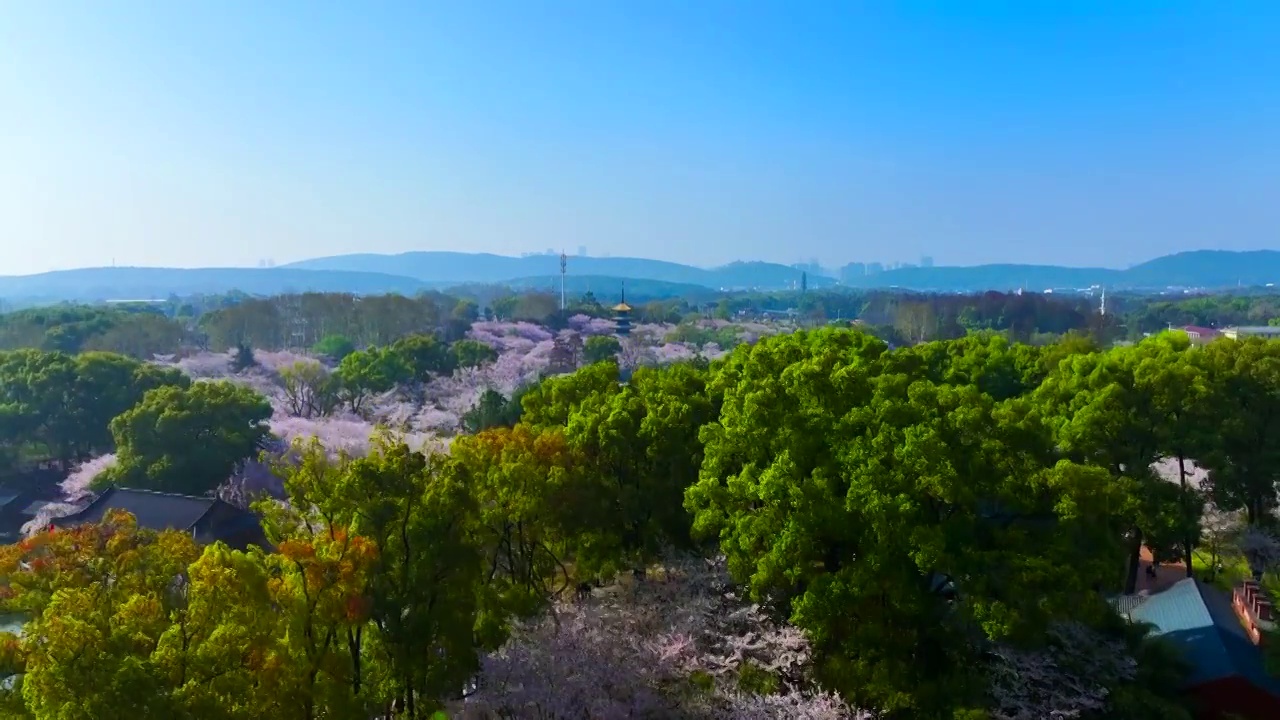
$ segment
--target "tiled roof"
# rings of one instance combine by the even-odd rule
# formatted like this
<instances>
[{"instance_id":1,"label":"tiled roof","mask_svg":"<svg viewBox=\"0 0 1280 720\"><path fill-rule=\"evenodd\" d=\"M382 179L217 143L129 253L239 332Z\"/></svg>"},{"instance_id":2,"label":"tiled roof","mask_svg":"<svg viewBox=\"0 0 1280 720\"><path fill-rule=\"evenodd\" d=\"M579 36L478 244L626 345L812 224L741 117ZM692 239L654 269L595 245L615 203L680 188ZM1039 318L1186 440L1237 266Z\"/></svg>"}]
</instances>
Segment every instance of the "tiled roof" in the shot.
<instances>
[{"instance_id":1,"label":"tiled roof","mask_svg":"<svg viewBox=\"0 0 1280 720\"><path fill-rule=\"evenodd\" d=\"M157 530L175 529L180 530L191 530L218 500L210 498L203 498L141 490L110 487L82 511L55 521L56 526L100 522L108 510L115 509L124 510L134 515L139 527Z\"/></svg>"},{"instance_id":2,"label":"tiled roof","mask_svg":"<svg viewBox=\"0 0 1280 720\"><path fill-rule=\"evenodd\" d=\"M1144 594L1130 594L1128 595L1122 595L1112 600L1113 605L1118 613L1127 617L1135 609L1140 605L1146 602L1151 596Z\"/></svg>"},{"instance_id":3,"label":"tiled roof","mask_svg":"<svg viewBox=\"0 0 1280 720\"><path fill-rule=\"evenodd\" d=\"M1261 652L1250 640L1236 615L1226 594L1193 578L1186 578L1160 593L1152 595L1125 613L1131 620L1155 625L1155 634L1165 638L1180 650L1192 667L1188 680L1189 685L1195 686L1230 677L1242 677L1255 685L1280 697L1280 683L1268 675L1264 668Z\"/></svg>"}]
</instances>

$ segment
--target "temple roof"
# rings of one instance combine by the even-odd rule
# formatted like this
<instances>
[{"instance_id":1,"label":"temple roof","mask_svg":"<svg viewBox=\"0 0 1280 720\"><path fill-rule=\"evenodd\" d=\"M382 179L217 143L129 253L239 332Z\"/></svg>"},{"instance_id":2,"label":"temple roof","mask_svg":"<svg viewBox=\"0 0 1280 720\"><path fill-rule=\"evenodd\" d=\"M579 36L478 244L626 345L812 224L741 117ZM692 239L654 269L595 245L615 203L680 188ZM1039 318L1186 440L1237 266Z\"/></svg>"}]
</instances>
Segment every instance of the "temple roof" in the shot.
<instances>
[{"instance_id":1,"label":"temple roof","mask_svg":"<svg viewBox=\"0 0 1280 720\"><path fill-rule=\"evenodd\" d=\"M1234 612L1226 594L1193 578L1185 578L1164 591L1149 596L1143 601L1122 603L1119 609L1132 621L1147 623L1154 626L1153 634L1166 638L1179 651L1190 665L1189 684L1195 686L1229 677L1241 677L1254 685L1280 697L1280 684L1265 669L1260 650L1252 643Z\"/></svg>"},{"instance_id":2,"label":"temple roof","mask_svg":"<svg viewBox=\"0 0 1280 720\"><path fill-rule=\"evenodd\" d=\"M624 301L613 307L612 310L615 312L629 312L633 309Z\"/></svg>"}]
</instances>

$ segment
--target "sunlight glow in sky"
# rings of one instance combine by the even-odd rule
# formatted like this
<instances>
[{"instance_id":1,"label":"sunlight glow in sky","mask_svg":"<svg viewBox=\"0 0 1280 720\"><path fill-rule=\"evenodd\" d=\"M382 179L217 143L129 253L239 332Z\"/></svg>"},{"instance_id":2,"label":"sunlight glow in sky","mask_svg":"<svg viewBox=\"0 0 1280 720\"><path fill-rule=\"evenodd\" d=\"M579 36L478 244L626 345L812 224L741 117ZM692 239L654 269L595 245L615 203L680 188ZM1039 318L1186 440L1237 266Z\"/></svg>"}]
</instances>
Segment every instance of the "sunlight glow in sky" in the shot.
<instances>
[{"instance_id":1,"label":"sunlight glow in sky","mask_svg":"<svg viewBox=\"0 0 1280 720\"><path fill-rule=\"evenodd\" d=\"M940 264L1020 262L1123 266L1175 250L1280 248L1280 2L1035 2L876 2L605 1L409 3L72 0L5 4L0 23L0 275L93 265L252 265L343 253L449 249L513 254L559 247L711 265L735 260L912 261L929 254Z\"/></svg>"}]
</instances>

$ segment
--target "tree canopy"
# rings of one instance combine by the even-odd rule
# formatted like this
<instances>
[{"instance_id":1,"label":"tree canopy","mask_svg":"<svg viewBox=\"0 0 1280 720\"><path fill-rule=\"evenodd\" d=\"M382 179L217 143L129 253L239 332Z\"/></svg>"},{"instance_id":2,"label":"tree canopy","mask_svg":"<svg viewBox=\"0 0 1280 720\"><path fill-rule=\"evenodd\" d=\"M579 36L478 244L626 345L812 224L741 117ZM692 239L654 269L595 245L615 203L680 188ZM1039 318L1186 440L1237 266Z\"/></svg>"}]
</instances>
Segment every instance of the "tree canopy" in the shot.
<instances>
[{"instance_id":1,"label":"tree canopy","mask_svg":"<svg viewBox=\"0 0 1280 720\"><path fill-rule=\"evenodd\" d=\"M288 501L262 497L254 504L273 547L237 552L220 545L196 548L187 535L139 530L127 516L39 535L0 552L0 610L27 613L33 635L0 639L0 666L22 674L17 691L27 717L420 717L489 697L497 713L569 719L584 712L705 718L768 717L1036 720L1058 713L1089 720L1187 718L1175 697L1179 670L1157 643L1121 621L1108 599L1133 588L1143 547L1159 560L1193 560L1201 543L1221 544L1201 527L1215 514L1238 512L1272 550L1280 461L1270 440L1280 429L1280 342L1222 340L1200 347L1177 331L1103 350L1100 334L1071 334L1041 346L1015 342L985 315L999 310L1028 335L1041 329L1027 313L1044 302L983 298L983 313L957 313L948 301L921 296L918 322L898 332L951 337L898 348L861 329L827 328L750 339L733 328L734 349L715 362L595 362L522 388L468 386L474 405L448 449L417 449L385 429L360 458L312 440L266 458ZM0 358L0 428L69 457L113 446L119 459L102 481L190 494L207 494L263 445L272 407L243 385L188 381L121 357L19 351ZM555 332L521 325L528 337L437 335L408 320L417 303L389 299L383 309L413 331L395 338L375 333L336 365L313 361L280 369L282 412L315 420L341 398L352 410L378 412L393 390L437 388L484 376L495 347L536 345L549 363ZM449 304L443 315L462 322L477 309ZM681 333L723 330L690 323ZM516 299L497 310L520 312Z\"/></svg>"},{"instance_id":2,"label":"tree canopy","mask_svg":"<svg viewBox=\"0 0 1280 720\"><path fill-rule=\"evenodd\" d=\"M98 484L111 484L191 495L202 495L212 492L245 460L256 457L269 433L266 423L272 412L269 402L249 388L224 381L195 383L186 388L169 386L147 392L140 403L111 421L111 431L117 446L117 464L102 475Z\"/></svg>"}]
</instances>

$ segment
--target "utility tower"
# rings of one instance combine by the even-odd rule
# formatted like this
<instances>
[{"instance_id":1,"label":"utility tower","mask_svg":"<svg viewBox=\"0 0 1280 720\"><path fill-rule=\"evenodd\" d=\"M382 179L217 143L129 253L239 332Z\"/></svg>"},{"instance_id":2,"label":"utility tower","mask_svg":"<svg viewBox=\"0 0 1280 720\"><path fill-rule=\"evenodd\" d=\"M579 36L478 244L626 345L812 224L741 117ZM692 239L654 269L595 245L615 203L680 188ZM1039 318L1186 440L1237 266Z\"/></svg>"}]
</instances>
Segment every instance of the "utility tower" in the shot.
<instances>
[{"instance_id":1,"label":"utility tower","mask_svg":"<svg viewBox=\"0 0 1280 720\"><path fill-rule=\"evenodd\" d=\"M560 309L563 313L567 309L566 298L566 284L567 262L567 256L563 249L560 258Z\"/></svg>"}]
</instances>

